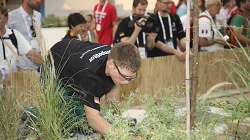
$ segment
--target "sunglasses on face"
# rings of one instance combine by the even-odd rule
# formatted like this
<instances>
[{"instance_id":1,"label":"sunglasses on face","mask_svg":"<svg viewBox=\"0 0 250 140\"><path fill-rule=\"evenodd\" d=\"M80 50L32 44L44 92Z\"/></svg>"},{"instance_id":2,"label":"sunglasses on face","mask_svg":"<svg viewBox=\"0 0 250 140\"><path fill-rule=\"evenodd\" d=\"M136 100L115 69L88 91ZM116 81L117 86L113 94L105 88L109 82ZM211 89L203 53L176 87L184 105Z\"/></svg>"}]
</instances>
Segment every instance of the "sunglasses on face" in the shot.
<instances>
[{"instance_id":1,"label":"sunglasses on face","mask_svg":"<svg viewBox=\"0 0 250 140\"><path fill-rule=\"evenodd\" d=\"M115 63L116 62L113 62L120 76L121 75L125 80L130 81L134 81L132 80L136 79L137 75L137 72L134 77L130 78L132 77L128 77L122 74L121 73L118 67Z\"/></svg>"}]
</instances>

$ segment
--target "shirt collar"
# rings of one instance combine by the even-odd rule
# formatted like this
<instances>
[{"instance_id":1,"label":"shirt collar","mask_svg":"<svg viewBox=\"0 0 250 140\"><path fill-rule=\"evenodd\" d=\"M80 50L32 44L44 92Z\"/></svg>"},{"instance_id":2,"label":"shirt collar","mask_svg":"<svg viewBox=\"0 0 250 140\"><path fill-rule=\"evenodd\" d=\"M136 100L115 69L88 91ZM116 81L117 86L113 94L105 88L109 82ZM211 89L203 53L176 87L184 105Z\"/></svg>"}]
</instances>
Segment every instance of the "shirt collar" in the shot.
<instances>
[{"instance_id":1,"label":"shirt collar","mask_svg":"<svg viewBox=\"0 0 250 140\"><path fill-rule=\"evenodd\" d=\"M7 26L6 24L5 26L6 32L4 36L4 37L8 37L11 33L12 35L12 32Z\"/></svg>"},{"instance_id":2,"label":"shirt collar","mask_svg":"<svg viewBox=\"0 0 250 140\"><path fill-rule=\"evenodd\" d=\"M21 5L19 9L21 10L22 14L24 14L25 19L26 18L30 17L28 13L26 12L22 6ZM34 13L36 11L33 10L33 16L32 14L33 20L36 16Z\"/></svg>"},{"instance_id":3,"label":"shirt collar","mask_svg":"<svg viewBox=\"0 0 250 140\"><path fill-rule=\"evenodd\" d=\"M213 19L209 12L206 10L205 13L211 20Z\"/></svg>"}]
</instances>

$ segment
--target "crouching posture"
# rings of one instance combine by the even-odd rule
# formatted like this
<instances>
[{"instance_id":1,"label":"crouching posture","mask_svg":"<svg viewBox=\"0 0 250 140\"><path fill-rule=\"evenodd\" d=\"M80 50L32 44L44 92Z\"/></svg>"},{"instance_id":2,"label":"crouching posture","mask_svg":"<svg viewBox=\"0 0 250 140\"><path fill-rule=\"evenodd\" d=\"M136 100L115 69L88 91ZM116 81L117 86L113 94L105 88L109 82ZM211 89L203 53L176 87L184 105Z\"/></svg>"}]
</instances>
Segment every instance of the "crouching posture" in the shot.
<instances>
[{"instance_id":1,"label":"crouching posture","mask_svg":"<svg viewBox=\"0 0 250 140\"><path fill-rule=\"evenodd\" d=\"M76 115L83 117L86 117L89 125L91 127L104 136L107 134L107 130L116 131L116 129L100 115L100 98L105 94L108 101L114 100L119 102L119 95L115 86L116 85L123 85L128 83L133 80L137 77L137 72L141 65L141 59L140 54L138 50L134 45L127 43L122 42L117 44L111 48L111 46L97 43L85 42L74 40L63 40L54 45L50 50L54 60L54 64L57 76L58 76L67 92L67 96L77 96L81 99L74 102L79 102L76 112L75 110Z\"/></svg>"}]
</instances>

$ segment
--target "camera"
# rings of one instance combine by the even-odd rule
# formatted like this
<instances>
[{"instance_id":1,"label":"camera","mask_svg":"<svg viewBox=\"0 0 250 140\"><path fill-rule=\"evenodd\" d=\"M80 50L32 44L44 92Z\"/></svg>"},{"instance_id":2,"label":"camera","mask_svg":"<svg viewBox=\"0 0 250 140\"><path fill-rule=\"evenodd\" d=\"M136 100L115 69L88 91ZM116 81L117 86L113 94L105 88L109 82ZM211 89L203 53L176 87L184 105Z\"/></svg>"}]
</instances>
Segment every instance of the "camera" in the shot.
<instances>
[{"instance_id":1,"label":"camera","mask_svg":"<svg viewBox=\"0 0 250 140\"><path fill-rule=\"evenodd\" d=\"M157 18L154 13L146 13L148 14L147 16L141 15L133 15L133 20L130 21L128 25L129 28L134 28L134 24L135 22L137 26L141 27L143 32L152 33L158 33L160 29L159 30L159 26L157 22ZM144 26L143 24L139 22L139 18L140 20L141 18L144 18L148 21L146 21Z\"/></svg>"}]
</instances>

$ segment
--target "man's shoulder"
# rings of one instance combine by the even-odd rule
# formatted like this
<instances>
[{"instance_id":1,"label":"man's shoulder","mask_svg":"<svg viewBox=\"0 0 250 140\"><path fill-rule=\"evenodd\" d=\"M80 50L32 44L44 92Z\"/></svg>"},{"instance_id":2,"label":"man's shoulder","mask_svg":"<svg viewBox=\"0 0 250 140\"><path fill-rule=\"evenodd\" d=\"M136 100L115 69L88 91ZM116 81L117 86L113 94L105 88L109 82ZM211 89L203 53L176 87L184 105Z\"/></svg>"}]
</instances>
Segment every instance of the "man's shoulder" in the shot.
<instances>
[{"instance_id":1,"label":"man's shoulder","mask_svg":"<svg viewBox=\"0 0 250 140\"><path fill-rule=\"evenodd\" d=\"M18 41L20 38L20 36L24 37L23 36L18 30L9 28L6 28L6 33L8 33L8 35L14 34L15 37Z\"/></svg>"},{"instance_id":2,"label":"man's shoulder","mask_svg":"<svg viewBox=\"0 0 250 140\"><path fill-rule=\"evenodd\" d=\"M12 15L12 14L16 13L20 13L20 9L18 8L16 9L15 9L9 12L8 14Z\"/></svg>"},{"instance_id":3,"label":"man's shoulder","mask_svg":"<svg viewBox=\"0 0 250 140\"><path fill-rule=\"evenodd\" d=\"M15 9L9 12L8 14L10 18L13 17L17 17L21 15L21 13L19 9L20 8L16 9Z\"/></svg>"},{"instance_id":4,"label":"man's shoulder","mask_svg":"<svg viewBox=\"0 0 250 140\"><path fill-rule=\"evenodd\" d=\"M174 20L174 22L177 22L177 20L180 20L180 17L175 13L170 13L171 16Z\"/></svg>"},{"instance_id":5,"label":"man's shoulder","mask_svg":"<svg viewBox=\"0 0 250 140\"><path fill-rule=\"evenodd\" d=\"M33 14L36 16L40 17L41 19L41 13L35 10L34 10Z\"/></svg>"},{"instance_id":6,"label":"man's shoulder","mask_svg":"<svg viewBox=\"0 0 250 140\"><path fill-rule=\"evenodd\" d=\"M122 23L128 23L130 21L130 17L129 16L124 18L123 18L121 22Z\"/></svg>"},{"instance_id":7,"label":"man's shoulder","mask_svg":"<svg viewBox=\"0 0 250 140\"><path fill-rule=\"evenodd\" d=\"M212 22L212 21L209 16L206 12L204 12L200 14L199 17L199 22L203 22L209 24L213 23Z\"/></svg>"}]
</instances>

